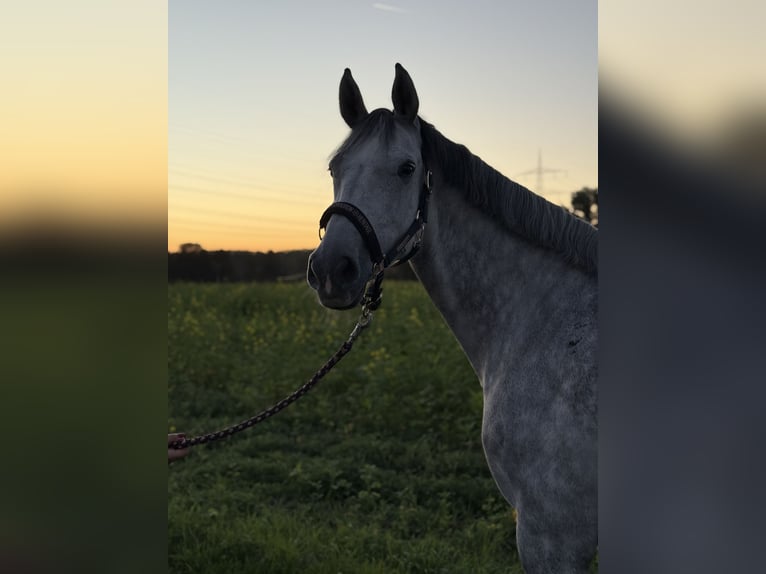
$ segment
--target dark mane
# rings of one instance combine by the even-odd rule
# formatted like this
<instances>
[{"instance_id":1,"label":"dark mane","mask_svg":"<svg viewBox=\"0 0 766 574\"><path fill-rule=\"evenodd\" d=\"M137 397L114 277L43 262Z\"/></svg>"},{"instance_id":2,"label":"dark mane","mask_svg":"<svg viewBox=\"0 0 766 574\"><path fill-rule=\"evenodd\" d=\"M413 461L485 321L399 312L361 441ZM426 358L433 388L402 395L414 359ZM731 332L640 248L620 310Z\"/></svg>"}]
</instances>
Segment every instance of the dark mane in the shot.
<instances>
[{"instance_id":1,"label":"dark mane","mask_svg":"<svg viewBox=\"0 0 766 574\"><path fill-rule=\"evenodd\" d=\"M438 166L445 183L463 190L469 203L479 208L499 222L507 229L533 243L558 252L568 261L590 273L598 273L598 232L596 228L503 175L468 150L465 146L452 142L438 132L433 125L420 118L422 148L421 153L427 165ZM372 137L383 137L385 142L393 136L397 120L391 110L377 109L372 112L357 126L335 152L329 163L330 169L341 160L347 150ZM437 194L440 182L435 181Z\"/></svg>"},{"instance_id":2,"label":"dark mane","mask_svg":"<svg viewBox=\"0 0 766 574\"><path fill-rule=\"evenodd\" d=\"M565 259L591 273L598 273L598 232L596 228L503 175L473 154L464 146L448 140L429 123L421 119L422 154L427 165L438 165L446 183L463 190L469 203L483 210L511 231L534 243L553 250L563 255Z\"/></svg>"}]
</instances>

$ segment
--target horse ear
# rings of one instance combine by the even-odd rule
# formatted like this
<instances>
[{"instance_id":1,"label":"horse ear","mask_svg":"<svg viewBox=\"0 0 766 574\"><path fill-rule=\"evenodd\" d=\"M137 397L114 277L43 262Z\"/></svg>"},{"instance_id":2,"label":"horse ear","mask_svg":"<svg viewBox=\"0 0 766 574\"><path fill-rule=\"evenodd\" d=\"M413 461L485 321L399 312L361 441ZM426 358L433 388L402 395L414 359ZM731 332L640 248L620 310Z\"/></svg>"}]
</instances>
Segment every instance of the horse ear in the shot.
<instances>
[{"instance_id":1,"label":"horse ear","mask_svg":"<svg viewBox=\"0 0 766 574\"><path fill-rule=\"evenodd\" d=\"M417 115L419 106L419 100L414 85L410 76L406 70L398 63L395 66L395 77L392 90L392 99L394 106L394 114L405 117L408 121L414 121Z\"/></svg>"},{"instance_id":2,"label":"horse ear","mask_svg":"<svg viewBox=\"0 0 766 574\"><path fill-rule=\"evenodd\" d=\"M340 107L340 111L343 118L347 124L352 129L368 115L358 86L352 76L350 70L346 68L340 83L339 93Z\"/></svg>"}]
</instances>

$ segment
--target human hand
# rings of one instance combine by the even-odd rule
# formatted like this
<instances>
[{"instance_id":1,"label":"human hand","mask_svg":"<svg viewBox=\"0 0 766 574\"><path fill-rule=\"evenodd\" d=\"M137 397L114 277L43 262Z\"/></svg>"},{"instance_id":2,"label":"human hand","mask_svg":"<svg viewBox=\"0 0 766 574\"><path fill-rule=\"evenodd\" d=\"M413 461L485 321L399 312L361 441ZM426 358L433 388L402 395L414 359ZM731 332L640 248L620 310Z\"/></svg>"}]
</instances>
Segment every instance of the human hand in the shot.
<instances>
[{"instance_id":1,"label":"human hand","mask_svg":"<svg viewBox=\"0 0 766 574\"><path fill-rule=\"evenodd\" d=\"M176 460L180 459L188 455L191 449L189 447L181 449L176 449L168 447L168 460L169 464ZM185 438L185 433L176 433L172 434L168 434L168 445L174 442Z\"/></svg>"}]
</instances>

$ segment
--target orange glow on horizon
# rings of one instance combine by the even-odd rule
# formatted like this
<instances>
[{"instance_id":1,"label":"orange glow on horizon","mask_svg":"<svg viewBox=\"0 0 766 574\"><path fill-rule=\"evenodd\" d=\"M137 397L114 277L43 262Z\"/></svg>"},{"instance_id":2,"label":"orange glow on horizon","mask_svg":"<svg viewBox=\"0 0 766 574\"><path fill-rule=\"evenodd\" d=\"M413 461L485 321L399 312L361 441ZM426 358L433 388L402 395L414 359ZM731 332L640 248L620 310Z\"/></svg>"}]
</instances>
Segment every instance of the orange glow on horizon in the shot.
<instances>
[{"instance_id":1,"label":"orange glow on horizon","mask_svg":"<svg viewBox=\"0 0 766 574\"><path fill-rule=\"evenodd\" d=\"M148 2L114 5L50 2L18 4L0 25L0 62L5 90L0 91L0 223L55 218L64 221L107 221L122 220L155 221L166 211L167 155L167 7ZM97 27L87 16L98 13Z\"/></svg>"}]
</instances>

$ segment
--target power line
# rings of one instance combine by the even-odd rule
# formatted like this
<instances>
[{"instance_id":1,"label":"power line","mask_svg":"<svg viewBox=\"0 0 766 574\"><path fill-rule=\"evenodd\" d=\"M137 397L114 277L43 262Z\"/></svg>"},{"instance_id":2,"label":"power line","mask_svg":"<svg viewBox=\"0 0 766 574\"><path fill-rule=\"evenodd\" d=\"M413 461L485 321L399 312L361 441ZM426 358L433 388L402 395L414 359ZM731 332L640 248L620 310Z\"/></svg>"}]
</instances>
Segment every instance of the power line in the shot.
<instances>
[{"instance_id":1,"label":"power line","mask_svg":"<svg viewBox=\"0 0 766 574\"><path fill-rule=\"evenodd\" d=\"M196 193L214 196L227 197L252 201L276 202L320 207L326 204L326 200L318 198L313 201L272 195L260 193L256 195L252 195L241 193L179 185L170 185L168 191L176 191Z\"/></svg>"},{"instance_id":2,"label":"power line","mask_svg":"<svg viewBox=\"0 0 766 574\"><path fill-rule=\"evenodd\" d=\"M241 230L245 232L250 232L255 233L259 231L268 230L272 232L281 232L285 234L292 235L296 235L296 230L292 229L285 229L284 226L277 225L276 227L261 224L256 225L233 224L224 222L222 223L210 222L192 218L192 219L174 216L168 220L168 229L173 228L180 224L189 226L213 228L225 230ZM307 226L306 232L311 232Z\"/></svg>"},{"instance_id":3,"label":"power line","mask_svg":"<svg viewBox=\"0 0 766 574\"><path fill-rule=\"evenodd\" d=\"M307 197L311 194L321 193L323 191L317 188L309 189L303 192L295 190L294 186L278 184L268 180L246 180L238 178L224 177L216 176L190 170L181 169L170 167L170 174L175 173L182 177L196 179L209 182L253 189L272 191L279 193L287 193Z\"/></svg>"},{"instance_id":4,"label":"power line","mask_svg":"<svg viewBox=\"0 0 766 574\"><path fill-rule=\"evenodd\" d=\"M235 219L243 219L249 221L268 223L273 223L281 225L294 226L296 225L301 226L307 225L300 221L275 218L248 214L198 208L186 206L174 206L173 209L169 208L169 212L176 211L184 211L206 215L216 215L214 216Z\"/></svg>"},{"instance_id":5,"label":"power line","mask_svg":"<svg viewBox=\"0 0 766 574\"><path fill-rule=\"evenodd\" d=\"M223 144L229 147L235 147L237 151L249 153L257 150L258 157L267 157L292 163L297 162L307 164L316 165L316 159L307 157L303 158L292 153L279 154L273 152L274 148L273 142L265 140L261 137L257 138L228 133L218 132L208 129L190 128L170 123L168 132L178 132L181 139L187 140L189 135L196 141L206 138L211 143Z\"/></svg>"},{"instance_id":6,"label":"power line","mask_svg":"<svg viewBox=\"0 0 766 574\"><path fill-rule=\"evenodd\" d=\"M251 228L249 230L231 229L232 226L227 226L223 229L214 227L209 229L200 229L200 225L204 227L207 225L204 222L200 223L192 221L188 224L178 219L171 227L173 232L177 232L178 229L189 230L190 234L232 235L246 237L295 237L295 232L287 230L275 229Z\"/></svg>"}]
</instances>

